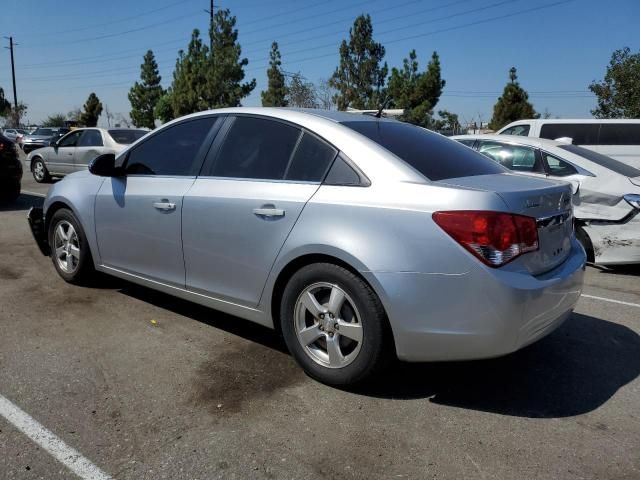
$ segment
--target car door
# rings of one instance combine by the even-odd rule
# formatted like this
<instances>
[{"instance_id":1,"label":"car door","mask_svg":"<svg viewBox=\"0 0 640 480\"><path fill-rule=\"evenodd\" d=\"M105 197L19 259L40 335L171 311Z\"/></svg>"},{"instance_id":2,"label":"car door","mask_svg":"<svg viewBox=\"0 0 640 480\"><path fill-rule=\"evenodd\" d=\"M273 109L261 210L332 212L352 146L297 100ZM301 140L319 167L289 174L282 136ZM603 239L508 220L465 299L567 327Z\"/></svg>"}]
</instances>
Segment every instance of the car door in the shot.
<instances>
[{"instance_id":1,"label":"car door","mask_svg":"<svg viewBox=\"0 0 640 480\"><path fill-rule=\"evenodd\" d=\"M187 288L196 292L245 306L256 306L274 261L277 255L307 202L317 190L326 171L337 154L334 148L314 135L290 124L262 117L239 115L228 119L212 146L200 176L185 197L183 208L183 244L187 283Z\"/></svg>"},{"instance_id":2,"label":"car door","mask_svg":"<svg viewBox=\"0 0 640 480\"><path fill-rule=\"evenodd\" d=\"M181 217L183 197L194 182L211 139L210 134L217 119L213 115L184 121L153 133L123 156L118 158L125 170L125 176L106 178L97 195L95 205L95 224L101 262L105 267L183 288L185 284L185 273L182 249L182 221Z\"/></svg>"},{"instance_id":3,"label":"car door","mask_svg":"<svg viewBox=\"0 0 640 480\"><path fill-rule=\"evenodd\" d=\"M79 139L74 154L74 171L86 170L90 161L104 152L104 143L101 131L97 129L85 129Z\"/></svg>"},{"instance_id":4,"label":"car door","mask_svg":"<svg viewBox=\"0 0 640 480\"><path fill-rule=\"evenodd\" d=\"M513 172L542 177L546 177L546 172L541 161L540 152L535 148L527 146L491 140L478 140L476 148L479 152L498 163L513 171Z\"/></svg>"},{"instance_id":5,"label":"car door","mask_svg":"<svg viewBox=\"0 0 640 480\"><path fill-rule=\"evenodd\" d=\"M44 150L42 155L50 173L55 174L69 174L74 172L74 157L77 143L85 130L74 130L58 140L55 144Z\"/></svg>"}]
</instances>

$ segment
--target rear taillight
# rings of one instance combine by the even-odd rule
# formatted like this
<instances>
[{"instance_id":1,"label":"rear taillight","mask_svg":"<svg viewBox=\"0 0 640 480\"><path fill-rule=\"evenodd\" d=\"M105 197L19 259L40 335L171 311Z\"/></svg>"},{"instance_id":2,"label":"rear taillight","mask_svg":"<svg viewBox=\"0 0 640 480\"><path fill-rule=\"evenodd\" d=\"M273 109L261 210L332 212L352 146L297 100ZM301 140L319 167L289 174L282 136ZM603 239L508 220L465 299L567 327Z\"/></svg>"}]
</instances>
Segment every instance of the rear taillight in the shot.
<instances>
[{"instance_id":1,"label":"rear taillight","mask_svg":"<svg viewBox=\"0 0 640 480\"><path fill-rule=\"evenodd\" d=\"M538 249L538 233L535 219L531 217L506 213L487 211L447 211L433 213L433 220L449 235L461 245L489 266L494 267L502 266L522 254Z\"/></svg>"}]
</instances>

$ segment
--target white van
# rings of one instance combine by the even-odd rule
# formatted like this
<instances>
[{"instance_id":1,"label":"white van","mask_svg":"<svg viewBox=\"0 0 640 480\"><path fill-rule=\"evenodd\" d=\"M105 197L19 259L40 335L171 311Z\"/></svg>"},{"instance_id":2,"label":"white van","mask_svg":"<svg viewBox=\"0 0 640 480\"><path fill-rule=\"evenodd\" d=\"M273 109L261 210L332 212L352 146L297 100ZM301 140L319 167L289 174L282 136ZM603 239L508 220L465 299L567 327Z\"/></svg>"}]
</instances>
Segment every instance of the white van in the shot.
<instances>
[{"instance_id":1,"label":"white van","mask_svg":"<svg viewBox=\"0 0 640 480\"><path fill-rule=\"evenodd\" d=\"M499 134L525 136L565 141L590 149L628 164L636 168L640 168L640 119L614 119L610 120L596 119L531 119L512 122L497 132Z\"/></svg>"}]
</instances>

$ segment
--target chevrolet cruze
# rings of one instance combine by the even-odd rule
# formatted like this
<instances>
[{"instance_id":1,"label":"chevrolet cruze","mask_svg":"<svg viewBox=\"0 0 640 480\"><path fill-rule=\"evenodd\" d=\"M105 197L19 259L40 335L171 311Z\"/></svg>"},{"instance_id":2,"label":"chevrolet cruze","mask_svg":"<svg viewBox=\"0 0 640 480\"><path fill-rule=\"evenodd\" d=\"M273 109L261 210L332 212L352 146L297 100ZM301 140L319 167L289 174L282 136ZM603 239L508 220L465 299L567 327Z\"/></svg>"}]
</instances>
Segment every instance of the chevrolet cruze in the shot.
<instances>
[{"instance_id":1,"label":"chevrolet cruze","mask_svg":"<svg viewBox=\"0 0 640 480\"><path fill-rule=\"evenodd\" d=\"M280 330L292 355L310 376L330 384L347 384L369 380L395 356L406 361L436 361L486 358L508 354L547 335L569 316L581 293L586 254L574 235L570 184L515 175L484 156L442 136L408 124L364 115L322 111L261 108L232 108L204 112L177 119L148 134L117 155L109 154L96 158L87 171L72 174L51 187L42 209L33 209L28 216L36 241L64 280L74 283L88 282L97 270Z\"/></svg>"}]
</instances>

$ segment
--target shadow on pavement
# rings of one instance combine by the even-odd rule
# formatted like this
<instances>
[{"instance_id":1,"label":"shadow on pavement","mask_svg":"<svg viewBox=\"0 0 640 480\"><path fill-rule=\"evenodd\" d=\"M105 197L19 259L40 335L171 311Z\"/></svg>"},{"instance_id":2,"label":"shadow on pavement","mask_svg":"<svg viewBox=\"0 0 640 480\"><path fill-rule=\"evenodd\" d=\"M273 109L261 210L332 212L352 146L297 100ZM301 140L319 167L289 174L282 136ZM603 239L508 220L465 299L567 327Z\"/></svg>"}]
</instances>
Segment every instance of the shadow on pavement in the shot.
<instances>
[{"instance_id":1,"label":"shadow on pavement","mask_svg":"<svg viewBox=\"0 0 640 480\"><path fill-rule=\"evenodd\" d=\"M534 418L564 417L578 415L594 410L606 402L622 387L640 375L640 336L632 330L622 325L585 315L575 313L564 325L548 337L520 351L505 357L484 361L417 364L398 362L385 374L369 385L348 390L353 393L378 398L401 400L428 398L433 403L507 415ZM280 352L288 352L280 335L265 327L142 287L124 281L121 293L228 332ZM239 369L240 375L247 370Z\"/></svg>"},{"instance_id":2,"label":"shadow on pavement","mask_svg":"<svg viewBox=\"0 0 640 480\"><path fill-rule=\"evenodd\" d=\"M640 374L640 336L627 327L586 315L574 313L564 325L550 336L523 350L502 358L482 361L439 364L401 364L388 375L358 393L384 398L405 399L429 397L433 403L521 417L540 418L574 416L594 410L611 398L619 388L632 381Z\"/></svg>"},{"instance_id":3,"label":"shadow on pavement","mask_svg":"<svg viewBox=\"0 0 640 480\"><path fill-rule=\"evenodd\" d=\"M16 200L12 201L0 201L0 212L13 211L28 210L32 207L41 207L44 201L44 198L38 196L22 193Z\"/></svg>"},{"instance_id":4,"label":"shadow on pavement","mask_svg":"<svg viewBox=\"0 0 640 480\"><path fill-rule=\"evenodd\" d=\"M640 276L640 265L636 264L632 264L628 265L624 265L608 266L606 267L594 265L592 266L600 272L598 273L607 274L625 275L636 276Z\"/></svg>"}]
</instances>

